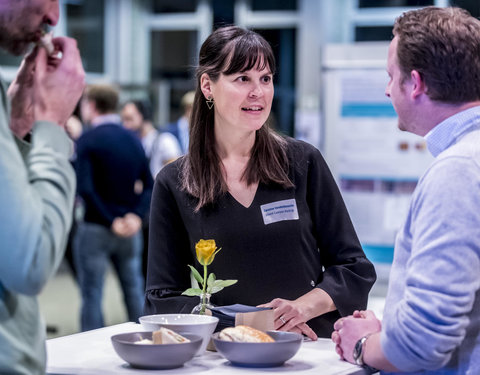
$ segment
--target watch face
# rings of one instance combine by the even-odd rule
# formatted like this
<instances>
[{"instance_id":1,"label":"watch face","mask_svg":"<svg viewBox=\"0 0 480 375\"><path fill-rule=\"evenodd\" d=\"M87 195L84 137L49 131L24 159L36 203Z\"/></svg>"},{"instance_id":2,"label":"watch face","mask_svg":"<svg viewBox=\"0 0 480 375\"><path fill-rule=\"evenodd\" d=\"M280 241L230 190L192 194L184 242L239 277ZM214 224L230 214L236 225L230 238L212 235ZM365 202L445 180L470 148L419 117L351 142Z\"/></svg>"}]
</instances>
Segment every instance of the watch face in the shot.
<instances>
[{"instance_id":1,"label":"watch face","mask_svg":"<svg viewBox=\"0 0 480 375\"><path fill-rule=\"evenodd\" d=\"M363 365L363 359L362 361L363 354L362 356L363 343L365 340L364 341L362 337L361 339L359 339L355 345L353 353L353 357L355 364L359 365Z\"/></svg>"}]
</instances>

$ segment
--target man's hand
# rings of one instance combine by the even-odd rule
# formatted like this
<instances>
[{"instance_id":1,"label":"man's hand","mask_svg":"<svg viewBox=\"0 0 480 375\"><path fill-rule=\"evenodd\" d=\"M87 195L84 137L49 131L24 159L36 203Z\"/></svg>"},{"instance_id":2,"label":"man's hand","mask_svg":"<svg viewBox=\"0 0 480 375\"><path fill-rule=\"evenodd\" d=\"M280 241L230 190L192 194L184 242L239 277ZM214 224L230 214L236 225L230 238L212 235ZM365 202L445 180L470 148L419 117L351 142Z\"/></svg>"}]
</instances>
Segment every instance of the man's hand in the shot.
<instances>
[{"instance_id":1,"label":"man's hand","mask_svg":"<svg viewBox=\"0 0 480 375\"><path fill-rule=\"evenodd\" d=\"M375 314L371 310L365 311L355 311L353 315L347 317L343 317L337 320L334 325L334 331L331 336L332 340L336 345L336 351L341 358L351 363L354 363L353 356L353 352L355 345L359 339L369 334L381 331L381 321L376 318Z\"/></svg>"},{"instance_id":2,"label":"man's hand","mask_svg":"<svg viewBox=\"0 0 480 375\"><path fill-rule=\"evenodd\" d=\"M60 59L52 58L48 58L46 50L43 48L38 49L38 55L36 60L35 81L36 85L35 108L35 121L43 120L55 122L63 127L75 108L82 94L85 84L85 75L76 41L73 38L53 38L55 49L61 51L62 55Z\"/></svg>"},{"instance_id":3,"label":"man's hand","mask_svg":"<svg viewBox=\"0 0 480 375\"><path fill-rule=\"evenodd\" d=\"M28 54L22 62L16 77L9 87L7 93L11 102L11 111L10 126L11 130L17 137L22 138L29 132L30 132L34 122L34 98L33 94L34 86L35 62L38 50L36 47L30 54Z\"/></svg>"},{"instance_id":4,"label":"man's hand","mask_svg":"<svg viewBox=\"0 0 480 375\"><path fill-rule=\"evenodd\" d=\"M24 60L17 76L8 91L12 106L11 122L10 126L13 133L22 138L30 131L35 121L48 121L56 123L63 127L81 97L85 83L85 75L75 39L61 37L53 39L56 49L62 53L61 58L49 57L45 49L36 47Z\"/></svg>"}]
</instances>

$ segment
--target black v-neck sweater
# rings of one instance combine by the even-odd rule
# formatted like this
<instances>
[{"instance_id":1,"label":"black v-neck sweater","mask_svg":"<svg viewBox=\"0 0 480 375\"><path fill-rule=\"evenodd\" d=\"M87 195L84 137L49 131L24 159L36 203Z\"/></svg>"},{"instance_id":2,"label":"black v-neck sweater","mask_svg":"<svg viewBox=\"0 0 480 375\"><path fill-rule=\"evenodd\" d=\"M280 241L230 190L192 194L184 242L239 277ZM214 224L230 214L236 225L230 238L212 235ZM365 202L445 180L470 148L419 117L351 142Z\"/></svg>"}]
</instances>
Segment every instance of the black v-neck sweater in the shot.
<instances>
[{"instance_id":1,"label":"black v-neck sweater","mask_svg":"<svg viewBox=\"0 0 480 375\"><path fill-rule=\"evenodd\" d=\"M293 300L315 288L321 288L331 296L338 310L310 320L308 324L319 336L330 337L335 320L356 310L366 308L368 294L376 278L374 267L365 257L337 186L320 152L312 146L304 142L288 138L289 176L296 187L287 189L274 185L259 184L255 197L250 207L246 208L227 193L214 204L194 212L196 199L180 189L179 161L169 164L158 174L154 187L151 206L149 248L145 314L180 312L188 314L198 302L198 297L180 296L181 292L190 287L190 272L187 264L194 265L203 275L203 269L195 259L195 243L202 239L215 239L217 246L222 248L207 271L215 273L217 279L237 279L238 283L212 295L211 302L218 306L240 303L253 306L268 302L277 297ZM273 211L272 223L265 224L264 217ZM289 211L281 210L288 205Z\"/></svg>"}]
</instances>

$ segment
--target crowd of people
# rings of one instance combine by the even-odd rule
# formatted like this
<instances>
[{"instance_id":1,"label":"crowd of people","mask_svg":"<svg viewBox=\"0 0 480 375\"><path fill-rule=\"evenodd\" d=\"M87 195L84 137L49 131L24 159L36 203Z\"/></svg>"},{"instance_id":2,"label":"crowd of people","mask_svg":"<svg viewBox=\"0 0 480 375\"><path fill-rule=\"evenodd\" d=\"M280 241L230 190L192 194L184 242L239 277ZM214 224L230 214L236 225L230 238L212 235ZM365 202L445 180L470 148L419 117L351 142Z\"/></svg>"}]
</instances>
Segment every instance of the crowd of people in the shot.
<instances>
[{"instance_id":1,"label":"crowd of people","mask_svg":"<svg viewBox=\"0 0 480 375\"><path fill-rule=\"evenodd\" d=\"M2 225L0 232L0 373L39 374L46 372L45 332L36 297L57 270L70 237L75 273L82 296L81 330L103 327L102 295L105 272L110 262L118 275L130 321L144 314L190 312L199 300L182 294L192 283L188 265L196 265L195 244L202 239L215 239L223 251L209 267L218 277L239 280L210 298L214 305L244 304L274 309L274 329L299 333L313 340L331 337L339 357L373 372L432 374L480 374L480 275L480 85L480 22L460 8L427 7L403 13L395 22L388 54L386 92L398 115L398 128L423 137L435 159L415 188L407 218L397 236L388 292L382 322L366 309L369 292L377 278L373 264L365 256L338 187L320 151L312 145L274 132L269 123L274 93L275 60L271 45L258 33L238 26L223 26L212 32L201 46L196 73L196 88L182 97L182 118L159 129L153 122L152 110L147 100L130 100L119 104L119 91L114 85L85 84L85 75L75 40L63 36L52 39L56 57L37 45L45 25L55 26L59 17L58 2L43 0L0 1L0 47L13 55L26 54L15 79L8 85L2 81L0 89L0 218ZM83 208L81 221L73 214L74 202ZM70 116L78 105L80 118Z\"/></svg>"}]
</instances>

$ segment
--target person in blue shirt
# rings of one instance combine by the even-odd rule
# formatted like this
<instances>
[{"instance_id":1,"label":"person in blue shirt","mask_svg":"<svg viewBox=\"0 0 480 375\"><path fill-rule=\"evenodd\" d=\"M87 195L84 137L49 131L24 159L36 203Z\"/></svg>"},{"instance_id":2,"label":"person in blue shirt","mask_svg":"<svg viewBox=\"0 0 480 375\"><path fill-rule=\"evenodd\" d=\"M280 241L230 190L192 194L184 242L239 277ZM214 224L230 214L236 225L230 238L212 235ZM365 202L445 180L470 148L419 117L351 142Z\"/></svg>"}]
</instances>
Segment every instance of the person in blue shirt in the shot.
<instances>
[{"instance_id":1,"label":"person in blue shirt","mask_svg":"<svg viewBox=\"0 0 480 375\"><path fill-rule=\"evenodd\" d=\"M121 113L123 126L128 129L136 133L140 140L147 156L151 173L154 179L157 174L165 165L174 160L181 155L182 151L179 143L174 135L168 132L162 132L155 128L153 124L152 112L150 104L147 100L129 100L123 104Z\"/></svg>"},{"instance_id":2,"label":"person in blue shirt","mask_svg":"<svg viewBox=\"0 0 480 375\"><path fill-rule=\"evenodd\" d=\"M390 78L386 90L398 115L398 128L425 137L428 148L435 160L420 179L412 197L409 211L403 226L397 234L394 257L382 322L370 311L357 311L351 316L339 319L335 324L332 338L341 357L349 362L366 365L386 372L424 374L480 374L480 127L480 21L459 8L428 7L405 13L396 20L393 31L394 37L389 47L387 69Z\"/></svg>"},{"instance_id":3,"label":"person in blue shirt","mask_svg":"<svg viewBox=\"0 0 480 375\"><path fill-rule=\"evenodd\" d=\"M189 141L189 135L190 127L189 123L193 105L194 101L195 93L194 91L187 91L182 97L181 102L181 106L183 113L181 117L179 118L175 122L171 123L166 126L166 131L173 134L177 139L181 147L182 154L188 153Z\"/></svg>"},{"instance_id":4,"label":"person in blue shirt","mask_svg":"<svg viewBox=\"0 0 480 375\"><path fill-rule=\"evenodd\" d=\"M78 183L78 193L84 204L84 219L78 225L73 244L74 259L82 294L81 327L83 331L102 327L104 325L101 299L105 272L110 259L116 271L124 294L129 320L135 322L142 313L144 282L141 269L143 248L141 229L143 220L148 211L153 183L148 164L142 145L136 135L122 126L120 116L116 113L118 104L118 92L114 87L107 85L89 85L86 89L81 103L82 119L89 122L91 127L77 140L77 157L75 165Z\"/></svg>"}]
</instances>

